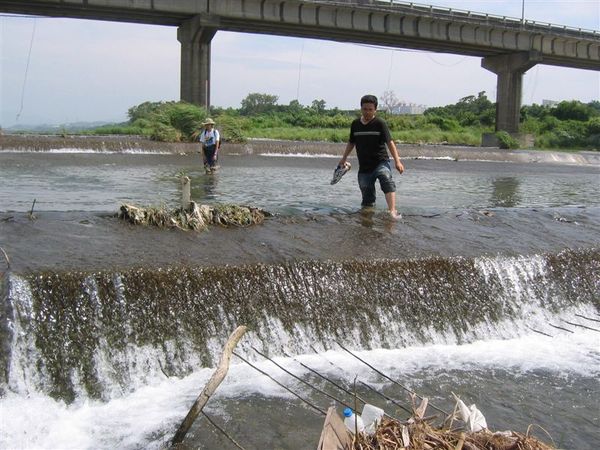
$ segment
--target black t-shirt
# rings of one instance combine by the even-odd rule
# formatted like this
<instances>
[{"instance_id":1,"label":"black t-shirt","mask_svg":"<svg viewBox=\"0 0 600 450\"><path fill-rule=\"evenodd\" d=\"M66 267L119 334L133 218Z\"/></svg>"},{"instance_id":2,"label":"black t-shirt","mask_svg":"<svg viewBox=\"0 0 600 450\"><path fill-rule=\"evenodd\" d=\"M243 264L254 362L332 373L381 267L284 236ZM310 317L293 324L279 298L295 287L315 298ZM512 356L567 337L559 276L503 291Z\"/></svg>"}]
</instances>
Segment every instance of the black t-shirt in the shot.
<instances>
[{"instance_id":1,"label":"black t-shirt","mask_svg":"<svg viewBox=\"0 0 600 450\"><path fill-rule=\"evenodd\" d=\"M359 173L373 172L380 162L389 160L386 143L392 140L389 129L385 121L376 116L375 118L365 125L361 122L360 117L352 122L349 141L355 144L359 163Z\"/></svg>"}]
</instances>

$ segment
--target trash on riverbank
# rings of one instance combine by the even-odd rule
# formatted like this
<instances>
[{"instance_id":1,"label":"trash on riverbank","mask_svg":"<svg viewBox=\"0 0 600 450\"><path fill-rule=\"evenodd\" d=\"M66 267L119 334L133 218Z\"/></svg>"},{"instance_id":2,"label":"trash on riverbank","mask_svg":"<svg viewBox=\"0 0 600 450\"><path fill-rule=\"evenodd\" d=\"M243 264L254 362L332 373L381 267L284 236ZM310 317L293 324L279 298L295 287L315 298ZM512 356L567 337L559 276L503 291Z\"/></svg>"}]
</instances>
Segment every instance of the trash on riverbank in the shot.
<instances>
[{"instance_id":1,"label":"trash on riverbank","mask_svg":"<svg viewBox=\"0 0 600 450\"><path fill-rule=\"evenodd\" d=\"M552 450L556 448L545 443L532 436L512 431L494 432L487 430L473 432L438 428L422 419L409 421L408 425L403 425L397 420L384 418L381 424L372 436L362 433L358 435L352 448L364 450L378 449L383 450L408 448L417 450L426 449L452 449L475 450Z\"/></svg>"},{"instance_id":2,"label":"trash on riverbank","mask_svg":"<svg viewBox=\"0 0 600 450\"><path fill-rule=\"evenodd\" d=\"M191 201L188 209L180 208L169 210L166 206L156 207L142 207L126 204L121 205L118 217L135 225L154 226L161 228L174 228L199 231L204 230L210 225L233 226L245 227L262 223L269 213L259 208L229 204L201 205Z\"/></svg>"},{"instance_id":3,"label":"trash on riverbank","mask_svg":"<svg viewBox=\"0 0 600 450\"><path fill-rule=\"evenodd\" d=\"M351 426L345 425L335 411L328 412L318 448L322 450L329 450L335 448L353 450L386 450L407 449L422 450L435 449L458 450L553 450L557 448L539 440L531 435L532 425L528 427L526 434L510 431L493 432L488 429L482 413L473 404L469 408L456 396L457 403L452 413L448 414L442 425L434 425L437 415L425 416L429 400L425 397L417 407L417 396L412 394L412 416L407 420L399 420L388 415L382 416L376 428L370 432L358 432L355 436Z\"/></svg>"}]
</instances>

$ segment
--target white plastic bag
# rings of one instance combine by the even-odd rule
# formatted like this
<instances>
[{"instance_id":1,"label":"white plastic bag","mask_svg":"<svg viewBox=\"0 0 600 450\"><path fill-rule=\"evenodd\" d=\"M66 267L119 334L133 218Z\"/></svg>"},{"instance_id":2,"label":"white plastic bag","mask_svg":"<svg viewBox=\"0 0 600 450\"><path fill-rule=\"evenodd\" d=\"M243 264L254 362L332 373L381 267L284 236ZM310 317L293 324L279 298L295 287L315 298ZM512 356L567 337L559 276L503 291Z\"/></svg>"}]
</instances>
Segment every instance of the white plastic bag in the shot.
<instances>
[{"instance_id":1,"label":"white plastic bag","mask_svg":"<svg viewBox=\"0 0 600 450\"><path fill-rule=\"evenodd\" d=\"M364 430L367 434L371 435L376 431L379 424L384 415L384 410L373 405L369 404L365 404L361 415L365 429Z\"/></svg>"},{"instance_id":2,"label":"white plastic bag","mask_svg":"<svg viewBox=\"0 0 600 450\"><path fill-rule=\"evenodd\" d=\"M483 414L477 408L475 404L473 404L468 407L466 405L463 401L457 398L457 417L465 422L467 429L472 432L477 432L487 428L486 420Z\"/></svg>"}]
</instances>

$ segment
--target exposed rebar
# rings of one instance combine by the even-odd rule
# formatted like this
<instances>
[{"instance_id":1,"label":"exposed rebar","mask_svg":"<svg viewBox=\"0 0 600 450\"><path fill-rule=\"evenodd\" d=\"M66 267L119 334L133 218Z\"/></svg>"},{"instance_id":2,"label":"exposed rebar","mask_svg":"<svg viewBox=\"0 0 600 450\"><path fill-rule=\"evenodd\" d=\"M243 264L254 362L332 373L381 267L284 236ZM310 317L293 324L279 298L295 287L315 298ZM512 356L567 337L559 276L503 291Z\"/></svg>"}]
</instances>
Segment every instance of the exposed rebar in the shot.
<instances>
[{"instance_id":1,"label":"exposed rebar","mask_svg":"<svg viewBox=\"0 0 600 450\"><path fill-rule=\"evenodd\" d=\"M238 448L242 450L245 450L243 446L242 446L222 428L218 425L203 411L202 412L203 416L219 431L230 441Z\"/></svg>"},{"instance_id":2,"label":"exposed rebar","mask_svg":"<svg viewBox=\"0 0 600 450\"><path fill-rule=\"evenodd\" d=\"M317 387L312 385L306 381L289 371L269 357L255 348L254 346L250 346L254 351L268 360L280 369L297 380L306 385L312 389L325 396L339 403L345 407L349 407L350 405L332 395L331 395Z\"/></svg>"},{"instance_id":3,"label":"exposed rebar","mask_svg":"<svg viewBox=\"0 0 600 450\"><path fill-rule=\"evenodd\" d=\"M599 319L595 319L579 314L575 314L575 316L591 321L598 322L600 323L600 321Z\"/></svg>"},{"instance_id":4,"label":"exposed rebar","mask_svg":"<svg viewBox=\"0 0 600 450\"><path fill-rule=\"evenodd\" d=\"M555 328L572 333L574 333L574 331L558 326L551 323L549 323L549 325Z\"/></svg>"},{"instance_id":5,"label":"exposed rebar","mask_svg":"<svg viewBox=\"0 0 600 450\"><path fill-rule=\"evenodd\" d=\"M600 329L595 328L567 321L568 320L562 320L566 323L570 325L586 329L598 332L600 332Z\"/></svg>"},{"instance_id":6,"label":"exposed rebar","mask_svg":"<svg viewBox=\"0 0 600 450\"><path fill-rule=\"evenodd\" d=\"M424 399L423 397L401 384L376 368L353 353L338 342L337 343L340 347L348 353L361 362L366 365L377 373L406 391L411 394L422 400ZM449 413L438 407L430 403L431 407L446 415L446 417Z\"/></svg>"},{"instance_id":7,"label":"exposed rebar","mask_svg":"<svg viewBox=\"0 0 600 450\"><path fill-rule=\"evenodd\" d=\"M383 397L383 398L397 406L406 412L412 415L412 411L407 408L390 397L380 392L368 384L362 381L360 381L361 384L366 387L373 392L374 392ZM393 418L395 417L391 416L389 416Z\"/></svg>"},{"instance_id":8,"label":"exposed rebar","mask_svg":"<svg viewBox=\"0 0 600 450\"><path fill-rule=\"evenodd\" d=\"M536 333L549 337L554 337L551 335L546 333L535 329L530 327L528 327L530 330Z\"/></svg>"},{"instance_id":9,"label":"exposed rebar","mask_svg":"<svg viewBox=\"0 0 600 450\"><path fill-rule=\"evenodd\" d=\"M319 377L333 385L340 390L349 395L354 395L356 394L349 390L320 373L314 369L297 360L296 358L293 358L284 352L284 356L291 358L303 367ZM365 400L358 396L358 398L362 403L367 403Z\"/></svg>"},{"instance_id":10,"label":"exposed rebar","mask_svg":"<svg viewBox=\"0 0 600 450\"><path fill-rule=\"evenodd\" d=\"M317 371L294 358L288 355L284 352L284 356L291 358L296 362L306 369L313 373L319 377L333 385L340 390L349 395L354 396L364 404L368 403L365 399L357 395L356 393L349 390L327 377L321 374ZM410 411L387 397L383 394L372 388L359 380L359 382L371 389L376 393L400 407L404 409L410 413ZM397 418L391 415L384 412L384 415L392 419L398 420Z\"/></svg>"},{"instance_id":11,"label":"exposed rebar","mask_svg":"<svg viewBox=\"0 0 600 450\"><path fill-rule=\"evenodd\" d=\"M251 367L260 373L266 376L273 381L278 385L293 395L312 408L316 410L320 413L325 416L326 412L317 406L313 404L296 393L275 379L270 375L257 367L241 356L235 352L233 352L234 355L246 363Z\"/></svg>"},{"instance_id":12,"label":"exposed rebar","mask_svg":"<svg viewBox=\"0 0 600 450\"><path fill-rule=\"evenodd\" d=\"M367 384L362 381L360 381L362 384L374 393L380 396L387 401L389 401L402 409L412 415L412 411L411 411L393 399L389 397L381 392L373 388ZM343 371L343 369L336 365L328 359L321 354L311 345L311 349L317 354L327 361L329 364L335 368ZM346 392L353 394L346 389L345 389ZM395 419L395 417L389 416Z\"/></svg>"}]
</instances>

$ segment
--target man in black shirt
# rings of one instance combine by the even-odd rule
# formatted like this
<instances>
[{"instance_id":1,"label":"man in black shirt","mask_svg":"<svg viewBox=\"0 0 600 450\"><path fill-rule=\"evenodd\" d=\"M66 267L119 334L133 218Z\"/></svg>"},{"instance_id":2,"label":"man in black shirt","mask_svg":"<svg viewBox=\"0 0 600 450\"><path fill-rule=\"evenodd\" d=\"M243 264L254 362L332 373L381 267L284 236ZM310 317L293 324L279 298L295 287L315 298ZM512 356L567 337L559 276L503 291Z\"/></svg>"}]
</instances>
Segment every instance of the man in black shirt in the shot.
<instances>
[{"instance_id":1,"label":"man in black shirt","mask_svg":"<svg viewBox=\"0 0 600 450\"><path fill-rule=\"evenodd\" d=\"M388 149L391 154L396 168L400 173L404 173L404 166L400 160L398 152L386 122L376 116L378 102L376 97L372 95L366 95L361 98L361 117L353 121L351 126L350 137L339 166L343 167L350 152L356 147L359 164L358 181L362 196L361 207L371 207L375 205L376 196L375 185L376 180L379 180L380 186L385 195L389 213L394 218L398 217L395 201L395 193L396 187L392 177Z\"/></svg>"}]
</instances>

